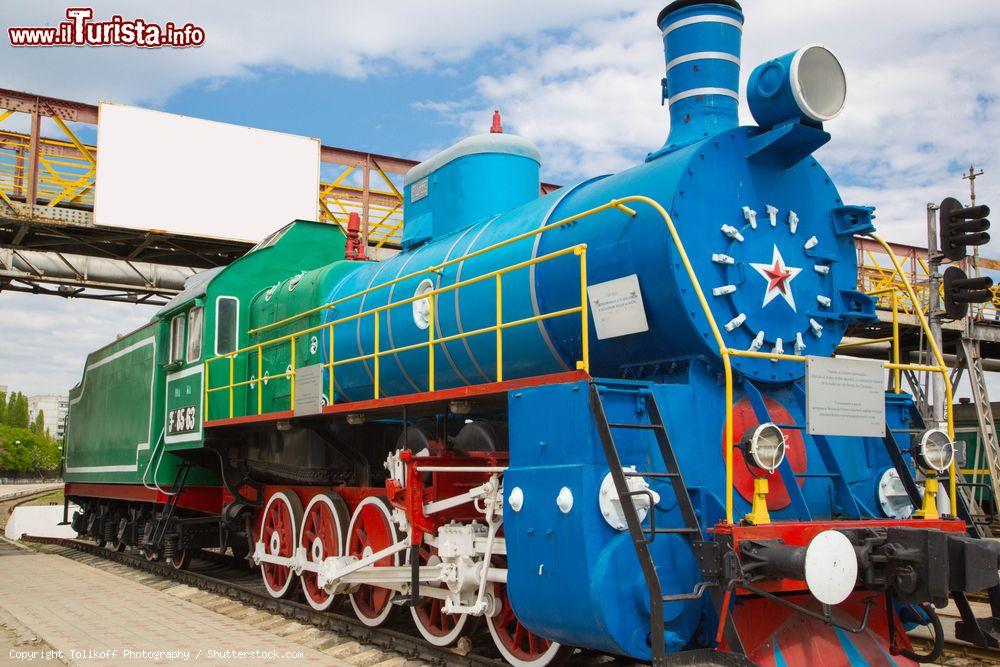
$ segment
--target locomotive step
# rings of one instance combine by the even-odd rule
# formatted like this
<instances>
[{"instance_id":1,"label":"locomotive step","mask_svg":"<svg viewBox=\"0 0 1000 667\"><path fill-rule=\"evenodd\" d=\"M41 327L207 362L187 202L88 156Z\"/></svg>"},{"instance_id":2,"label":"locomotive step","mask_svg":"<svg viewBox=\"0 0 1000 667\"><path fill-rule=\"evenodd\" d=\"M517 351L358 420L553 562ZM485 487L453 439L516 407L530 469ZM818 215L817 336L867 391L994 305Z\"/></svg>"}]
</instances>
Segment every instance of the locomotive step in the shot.
<instances>
[{"instance_id":1,"label":"locomotive step","mask_svg":"<svg viewBox=\"0 0 1000 667\"><path fill-rule=\"evenodd\" d=\"M685 528L658 528L648 529L650 528L643 529L643 532L647 534L687 534L700 533L699 529L683 527Z\"/></svg>"},{"instance_id":2,"label":"locomotive step","mask_svg":"<svg viewBox=\"0 0 1000 667\"><path fill-rule=\"evenodd\" d=\"M609 422L608 425L612 428L635 429L661 429L663 428L662 424L631 423L625 423Z\"/></svg>"},{"instance_id":3,"label":"locomotive step","mask_svg":"<svg viewBox=\"0 0 1000 667\"><path fill-rule=\"evenodd\" d=\"M652 472L630 471L623 471L623 475L626 477L638 477L661 478L676 478L681 476L680 473L668 472Z\"/></svg>"}]
</instances>

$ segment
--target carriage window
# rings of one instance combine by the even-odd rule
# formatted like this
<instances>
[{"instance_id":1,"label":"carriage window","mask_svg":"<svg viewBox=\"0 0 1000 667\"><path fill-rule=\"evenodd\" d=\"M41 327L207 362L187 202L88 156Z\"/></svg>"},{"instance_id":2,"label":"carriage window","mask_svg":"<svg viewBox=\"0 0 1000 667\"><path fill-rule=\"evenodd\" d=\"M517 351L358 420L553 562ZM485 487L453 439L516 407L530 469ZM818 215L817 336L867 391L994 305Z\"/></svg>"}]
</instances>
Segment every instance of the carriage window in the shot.
<instances>
[{"instance_id":1,"label":"carriage window","mask_svg":"<svg viewBox=\"0 0 1000 667\"><path fill-rule=\"evenodd\" d=\"M182 360L184 349L184 314L175 316L171 321L170 328L170 355L169 359L171 363Z\"/></svg>"},{"instance_id":2,"label":"carriage window","mask_svg":"<svg viewBox=\"0 0 1000 667\"><path fill-rule=\"evenodd\" d=\"M219 297L216 302L216 324L215 355L225 354L235 351L238 347L238 299L231 297Z\"/></svg>"},{"instance_id":3,"label":"carriage window","mask_svg":"<svg viewBox=\"0 0 1000 667\"><path fill-rule=\"evenodd\" d=\"M188 315L188 340L186 361L191 362L199 360L201 356L202 325L203 307L197 307L191 309Z\"/></svg>"}]
</instances>

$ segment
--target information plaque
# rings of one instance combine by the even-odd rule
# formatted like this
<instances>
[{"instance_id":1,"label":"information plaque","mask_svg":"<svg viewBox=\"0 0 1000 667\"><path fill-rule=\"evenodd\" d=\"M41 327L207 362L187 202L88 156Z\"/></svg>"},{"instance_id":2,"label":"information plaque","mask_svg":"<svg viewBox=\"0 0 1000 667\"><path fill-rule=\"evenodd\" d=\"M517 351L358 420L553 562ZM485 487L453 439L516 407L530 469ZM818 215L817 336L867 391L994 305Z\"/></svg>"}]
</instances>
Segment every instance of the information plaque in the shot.
<instances>
[{"instance_id":1,"label":"information plaque","mask_svg":"<svg viewBox=\"0 0 1000 667\"><path fill-rule=\"evenodd\" d=\"M806 364L807 429L809 434L818 435L842 436L885 437L885 372L881 361L808 356Z\"/></svg>"}]
</instances>

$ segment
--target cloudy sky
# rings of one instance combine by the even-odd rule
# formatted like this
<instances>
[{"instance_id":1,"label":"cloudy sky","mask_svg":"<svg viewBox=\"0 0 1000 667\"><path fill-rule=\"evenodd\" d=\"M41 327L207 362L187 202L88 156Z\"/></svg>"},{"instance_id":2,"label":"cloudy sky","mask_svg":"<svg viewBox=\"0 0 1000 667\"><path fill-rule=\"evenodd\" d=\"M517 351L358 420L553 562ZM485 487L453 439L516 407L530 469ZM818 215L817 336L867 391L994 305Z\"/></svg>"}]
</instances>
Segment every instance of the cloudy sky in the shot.
<instances>
[{"instance_id":1,"label":"cloudy sky","mask_svg":"<svg viewBox=\"0 0 1000 667\"><path fill-rule=\"evenodd\" d=\"M13 49L0 39L0 87L90 102L113 101L321 138L324 143L422 159L466 134L486 130L493 106L502 108L506 130L529 136L542 149L544 180L562 183L627 167L664 142L668 114L658 103L663 51L654 18L663 3L601 0L546 1L424 0L406 3L315 0L290 5L256 0L208 3L191 1L94 3L96 19L117 13L158 22L195 23L206 29L206 45L197 49L73 48ZM826 127L835 137L818 155L835 177L847 203L876 205L882 235L900 242L923 243L924 202L967 193L959 173L973 161L987 172L978 182L981 201L999 201L1000 70L993 62L1000 47L1000 3L989 0L957 0L946 3L838 1L747 0L743 48L744 78L757 63L814 41L833 49L845 64L849 85L847 109ZM0 297L0 382L33 393L61 393L78 380L86 352L151 317L150 308L3 293ZM53 25L64 17L65 3L0 0L2 25Z\"/></svg>"}]
</instances>

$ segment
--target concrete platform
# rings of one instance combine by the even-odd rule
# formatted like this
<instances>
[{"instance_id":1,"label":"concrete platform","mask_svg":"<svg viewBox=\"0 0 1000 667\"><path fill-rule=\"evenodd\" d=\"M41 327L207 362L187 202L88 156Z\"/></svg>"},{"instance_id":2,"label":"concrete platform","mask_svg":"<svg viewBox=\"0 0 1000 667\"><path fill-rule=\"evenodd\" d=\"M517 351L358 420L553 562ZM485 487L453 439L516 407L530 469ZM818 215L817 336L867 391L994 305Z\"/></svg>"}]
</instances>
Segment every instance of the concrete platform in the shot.
<instances>
[{"instance_id":1,"label":"concrete platform","mask_svg":"<svg viewBox=\"0 0 1000 667\"><path fill-rule=\"evenodd\" d=\"M17 540L24 535L65 538L76 538L76 533L70 525L58 525L62 522L64 510L63 505L51 505L47 506L24 506L15 508L4 528L4 534L8 539ZM80 508L71 504L69 508L68 517L72 519L73 513Z\"/></svg>"},{"instance_id":2,"label":"concrete platform","mask_svg":"<svg viewBox=\"0 0 1000 667\"><path fill-rule=\"evenodd\" d=\"M37 491L48 489L60 489L63 485L60 481L53 483L38 483L16 484L0 484L0 500L14 498L23 495L27 495Z\"/></svg>"},{"instance_id":3,"label":"concrete platform","mask_svg":"<svg viewBox=\"0 0 1000 667\"><path fill-rule=\"evenodd\" d=\"M26 552L13 548L0 550L0 619L8 629L11 623L18 624L21 632L30 632L45 646L62 653L56 659L70 665L166 665L200 663L219 665L349 665L332 656L235 620L150 587L59 556ZM23 664L4 653L0 658L0 664Z\"/></svg>"}]
</instances>

